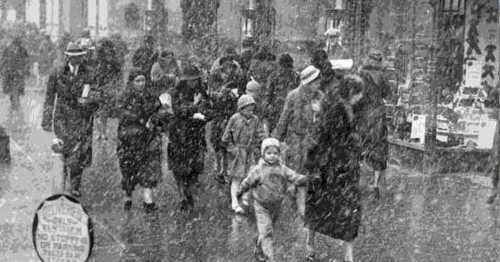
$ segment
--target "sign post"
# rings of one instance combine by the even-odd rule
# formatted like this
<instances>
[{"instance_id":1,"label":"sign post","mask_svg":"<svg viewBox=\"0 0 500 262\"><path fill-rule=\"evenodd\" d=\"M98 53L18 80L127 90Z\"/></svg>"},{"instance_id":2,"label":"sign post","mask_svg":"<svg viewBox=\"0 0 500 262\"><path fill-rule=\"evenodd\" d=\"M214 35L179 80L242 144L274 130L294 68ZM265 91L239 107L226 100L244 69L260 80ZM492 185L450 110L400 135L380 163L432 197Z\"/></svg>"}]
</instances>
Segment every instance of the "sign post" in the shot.
<instances>
[{"instance_id":1,"label":"sign post","mask_svg":"<svg viewBox=\"0 0 500 262\"><path fill-rule=\"evenodd\" d=\"M35 214L32 230L33 243L38 256L42 262L60 261L71 262L86 262L90 257L93 245L93 229L92 222L90 218L79 202L75 199L66 195L59 194L50 197L41 203Z\"/></svg>"}]
</instances>

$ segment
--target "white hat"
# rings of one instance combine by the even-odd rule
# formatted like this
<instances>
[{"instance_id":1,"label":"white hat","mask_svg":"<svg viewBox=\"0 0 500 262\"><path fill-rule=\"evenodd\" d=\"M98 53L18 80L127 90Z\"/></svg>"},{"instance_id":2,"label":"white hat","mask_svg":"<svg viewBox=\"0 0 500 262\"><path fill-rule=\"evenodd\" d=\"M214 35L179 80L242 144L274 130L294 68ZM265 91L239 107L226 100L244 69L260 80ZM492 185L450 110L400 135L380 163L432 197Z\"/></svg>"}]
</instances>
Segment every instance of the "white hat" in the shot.
<instances>
[{"instance_id":1,"label":"white hat","mask_svg":"<svg viewBox=\"0 0 500 262\"><path fill-rule=\"evenodd\" d=\"M318 78L320 74L320 70L313 66L308 66L300 73L301 83L302 85L306 85L314 81Z\"/></svg>"},{"instance_id":2,"label":"white hat","mask_svg":"<svg viewBox=\"0 0 500 262\"><path fill-rule=\"evenodd\" d=\"M237 104L238 110L240 110L247 106L251 105L255 105L256 104L254 98L252 96L248 95L242 95L238 100Z\"/></svg>"},{"instance_id":3,"label":"white hat","mask_svg":"<svg viewBox=\"0 0 500 262\"><path fill-rule=\"evenodd\" d=\"M81 46L76 43L72 42L70 42L67 47L64 53L67 56L82 56L87 54L87 53Z\"/></svg>"},{"instance_id":4,"label":"white hat","mask_svg":"<svg viewBox=\"0 0 500 262\"><path fill-rule=\"evenodd\" d=\"M277 139L273 138L267 138L263 140L261 147L261 154L264 155L266 149L269 147L273 146L281 150L280 147L280 143Z\"/></svg>"},{"instance_id":5,"label":"white hat","mask_svg":"<svg viewBox=\"0 0 500 262\"><path fill-rule=\"evenodd\" d=\"M255 80L252 77L252 80L247 83L246 87L246 91L249 92L255 93L260 91L261 87L260 83Z\"/></svg>"}]
</instances>

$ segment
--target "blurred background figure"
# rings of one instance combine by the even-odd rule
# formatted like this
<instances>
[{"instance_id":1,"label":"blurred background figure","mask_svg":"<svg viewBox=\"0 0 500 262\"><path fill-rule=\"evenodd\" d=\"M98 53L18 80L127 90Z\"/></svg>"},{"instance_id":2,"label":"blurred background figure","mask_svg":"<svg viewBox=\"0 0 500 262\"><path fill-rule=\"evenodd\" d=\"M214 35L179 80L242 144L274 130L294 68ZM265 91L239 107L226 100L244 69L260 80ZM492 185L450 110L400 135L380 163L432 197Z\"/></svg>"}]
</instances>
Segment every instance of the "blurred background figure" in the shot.
<instances>
[{"instance_id":1,"label":"blurred background figure","mask_svg":"<svg viewBox=\"0 0 500 262\"><path fill-rule=\"evenodd\" d=\"M55 45L48 34L44 34L42 41L39 47L38 54L38 71L39 75L37 77L36 86L45 86L48 76L50 72L53 67L53 64L57 56L56 49Z\"/></svg>"},{"instance_id":2,"label":"blurred background figure","mask_svg":"<svg viewBox=\"0 0 500 262\"><path fill-rule=\"evenodd\" d=\"M108 118L112 117L114 112L112 111L116 111L116 99L118 96L118 91L120 90L122 75L122 70L120 62L117 56L115 47L113 43L110 39L103 39L99 41L97 49L97 65L95 77L96 77L96 83L100 93L101 102L99 108L99 123L97 127L99 131L98 139L102 139L107 140L107 132L106 134Z\"/></svg>"},{"instance_id":3,"label":"blurred background figure","mask_svg":"<svg viewBox=\"0 0 500 262\"><path fill-rule=\"evenodd\" d=\"M25 79L29 76L30 64L28 53L24 47L20 36L17 36L4 51L1 58L2 67L0 69L0 74L3 80L3 91L10 96L11 108L15 110L19 109L20 103L20 96L24 96L25 83Z\"/></svg>"}]
</instances>

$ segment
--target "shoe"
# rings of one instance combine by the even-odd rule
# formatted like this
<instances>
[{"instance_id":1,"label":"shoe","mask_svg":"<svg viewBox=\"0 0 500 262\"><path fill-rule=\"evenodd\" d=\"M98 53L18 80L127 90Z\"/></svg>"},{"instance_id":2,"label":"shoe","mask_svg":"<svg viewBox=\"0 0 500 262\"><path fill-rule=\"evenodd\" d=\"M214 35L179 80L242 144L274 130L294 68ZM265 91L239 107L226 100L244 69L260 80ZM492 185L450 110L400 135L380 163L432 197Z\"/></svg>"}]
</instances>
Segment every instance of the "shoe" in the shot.
<instances>
[{"instance_id":1,"label":"shoe","mask_svg":"<svg viewBox=\"0 0 500 262\"><path fill-rule=\"evenodd\" d=\"M314 262L316 261L315 256L314 254L309 254L308 256L307 254L305 261L308 262Z\"/></svg>"},{"instance_id":2,"label":"shoe","mask_svg":"<svg viewBox=\"0 0 500 262\"><path fill-rule=\"evenodd\" d=\"M374 197L376 200L380 200L380 198L381 196L379 187L374 187L373 190Z\"/></svg>"},{"instance_id":3,"label":"shoe","mask_svg":"<svg viewBox=\"0 0 500 262\"><path fill-rule=\"evenodd\" d=\"M132 200L126 200L124 203L124 210L128 211L129 210L131 209L132 205Z\"/></svg>"},{"instance_id":4,"label":"shoe","mask_svg":"<svg viewBox=\"0 0 500 262\"><path fill-rule=\"evenodd\" d=\"M158 210L158 208L155 203L147 203L143 202L143 206L146 212L147 213L151 213L157 210Z\"/></svg>"},{"instance_id":5,"label":"shoe","mask_svg":"<svg viewBox=\"0 0 500 262\"><path fill-rule=\"evenodd\" d=\"M487 204L493 204L497 196L497 193L493 193L495 194L490 195L487 201Z\"/></svg>"},{"instance_id":6,"label":"shoe","mask_svg":"<svg viewBox=\"0 0 500 262\"><path fill-rule=\"evenodd\" d=\"M261 262L265 262L268 260L263 252L261 245L256 240L256 245L254 251L254 256L256 260L256 261Z\"/></svg>"},{"instance_id":7,"label":"shoe","mask_svg":"<svg viewBox=\"0 0 500 262\"><path fill-rule=\"evenodd\" d=\"M239 215L243 215L245 214L245 210L240 206L237 207L232 210L237 214Z\"/></svg>"}]
</instances>

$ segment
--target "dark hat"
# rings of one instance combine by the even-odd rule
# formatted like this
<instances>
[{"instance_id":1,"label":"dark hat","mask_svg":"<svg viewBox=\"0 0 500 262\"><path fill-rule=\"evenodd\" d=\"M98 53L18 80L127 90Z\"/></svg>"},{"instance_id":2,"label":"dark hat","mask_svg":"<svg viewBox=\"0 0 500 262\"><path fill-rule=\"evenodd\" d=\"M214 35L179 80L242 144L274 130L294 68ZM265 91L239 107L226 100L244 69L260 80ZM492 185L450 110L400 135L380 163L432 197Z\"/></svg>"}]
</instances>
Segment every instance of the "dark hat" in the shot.
<instances>
[{"instance_id":1,"label":"dark hat","mask_svg":"<svg viewBox=\"0 0 500 262\"><path fill-rule=\"evenodd\" d=\"M289 68L293 68L294 61L292 57L288 54L282 54L279 59L279 64L284 67Z\"/></svg>"},{"instance_id":2,"label":"dark hat","mask_svg":"<svg viewBox=\"0 0 500 262\"><path fill-rule=\"evenodd\" d=\"M193 80L201 78L202 76L200 69L193 65L188 65L183 69L182 74L180 77L180 81L187 80Z\"/></svg>"},{"instance_id":3,"label":"dark hat","mask_svg":"<svg viewBox=\"0 0 500 262\"><path fill-rule=\"evenodd\" d=\"M312 53L311 60L311 64L317 67L321 67L319 66L322 65L325 60L328 60L328 55L326 51L322 49L317 49Z\"/></svg>"}]
</instances>

